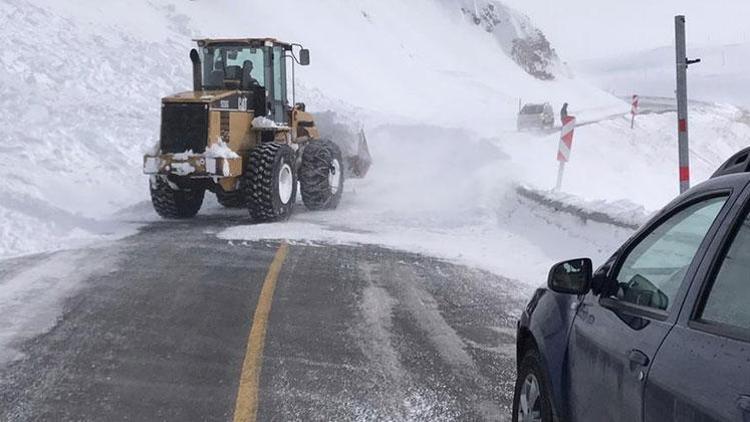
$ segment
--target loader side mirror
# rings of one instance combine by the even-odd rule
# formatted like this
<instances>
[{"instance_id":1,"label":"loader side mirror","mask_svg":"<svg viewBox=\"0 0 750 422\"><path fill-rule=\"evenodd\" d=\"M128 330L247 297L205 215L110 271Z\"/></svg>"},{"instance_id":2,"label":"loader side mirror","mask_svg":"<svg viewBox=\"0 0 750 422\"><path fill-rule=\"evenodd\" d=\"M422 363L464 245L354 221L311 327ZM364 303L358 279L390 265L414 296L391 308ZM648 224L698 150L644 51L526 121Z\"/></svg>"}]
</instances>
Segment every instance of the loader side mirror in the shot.
<instances>
[{"instance_id":1,"label":"loader side mirror","mask_svg":"<svg viewBox=\"0 0 750 422\"><path fill-rule=\"evenodd\" d=\"M310 51L307 49L301 49L300 52L300 65L305 66L309 65L310 63Z\"/></svg>"}]
</instances>

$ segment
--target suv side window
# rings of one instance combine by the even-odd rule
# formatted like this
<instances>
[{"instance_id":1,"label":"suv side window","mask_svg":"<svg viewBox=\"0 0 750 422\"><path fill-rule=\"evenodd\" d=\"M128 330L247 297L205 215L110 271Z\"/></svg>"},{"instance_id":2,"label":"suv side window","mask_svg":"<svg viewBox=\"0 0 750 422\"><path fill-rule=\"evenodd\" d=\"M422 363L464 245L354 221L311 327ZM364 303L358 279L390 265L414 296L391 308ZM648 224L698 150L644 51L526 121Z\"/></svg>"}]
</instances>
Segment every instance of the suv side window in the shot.
<instances>
[{"instance_id":1,"label":"suv side window","mask_svg":"<svg viewBox=\"0 0 750 422\"><path fill-rule=\"evenodd\" d=\"M616 277L618 288L615 295L620 301L657 309L667 311L674 300L686 273L706 234L727 200L725 195L704 200L691 205L679 211L653 230L633 248L623 262Z\"/></svg>"},{"instance_id":2,"label":"suv side window","mask_svg":"<svg viewBox=\"0 0 750 422\"><path fill-rule=\"evenodd\" d=\"M750 330L750 217L746 217L739 229L725 255L699 318L704 322L721 324L743 329Z\"/></svg>"}]
</instances>

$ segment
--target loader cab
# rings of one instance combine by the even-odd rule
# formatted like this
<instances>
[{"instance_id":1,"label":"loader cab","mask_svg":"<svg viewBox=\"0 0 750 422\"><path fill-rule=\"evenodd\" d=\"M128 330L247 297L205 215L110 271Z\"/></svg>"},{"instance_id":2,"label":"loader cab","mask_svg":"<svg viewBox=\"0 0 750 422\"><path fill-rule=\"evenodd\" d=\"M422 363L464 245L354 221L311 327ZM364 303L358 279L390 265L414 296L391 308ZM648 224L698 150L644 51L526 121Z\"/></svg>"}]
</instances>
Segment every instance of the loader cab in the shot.
<instances>
[{"instance_id":1,"label":"loader cab","mask_svg":"<svg viewBox=\"0 0 750 422\"><path fill-rule=\"evenodd\" d=\"M200 91L216 91L237 90L251 92L251 105L257 114L269 118L280 124L289 124L291 106L288 97L289 86L295 83L288 73L288 58L292 57L293 45L281 42L274 39L255 39L211 40L197 40L198 47L199 63L194 71L199 70L201 74L193 76L200 81Z\"/></svg>"}]
</instances>

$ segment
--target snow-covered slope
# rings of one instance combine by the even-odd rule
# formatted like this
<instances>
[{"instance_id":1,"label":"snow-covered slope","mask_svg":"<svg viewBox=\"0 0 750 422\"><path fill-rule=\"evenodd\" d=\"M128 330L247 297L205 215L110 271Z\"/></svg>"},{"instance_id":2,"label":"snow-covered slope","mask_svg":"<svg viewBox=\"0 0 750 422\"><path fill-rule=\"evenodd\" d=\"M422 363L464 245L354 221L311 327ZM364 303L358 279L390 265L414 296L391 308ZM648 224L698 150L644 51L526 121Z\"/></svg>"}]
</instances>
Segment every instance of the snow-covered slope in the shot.
<instances>
[{"instance_id":1,"label":"snow-covered slope","mask_svg":"<svg viewBox=\"0 0 750 422\"><path fill-rule=\"evenodd\" d=\"M554 79L561 68L557 54L545 35L531 21L527 16L497 1L491 0L440 0L448 7L460 6L462 13L468 17L471 22L493 35L505 53L511 57L518 65L528 73L538 79L547 80Z\"/></svg>"},{"instance_id":2,"label":"snow-covered slope","mask_svg":"<svg viewBox=\"0 0 750 422\"><path fill-rule=\"evenodd\" d=\"M5 47L0 55L0 130L4 137L0 145L0 179L0 256L77 245L77 241L122 233L122 227L97 220L144 197L144 183L139 171L141 149L154 142L159 123L159 95L182 86L188 77L185 66L173 58L183 53L183 47L174 41L190 35L180 30L179 21L170 19L170 12L143 5L112 2L104 14L101 5L68 2L4 0L0 2L0 41Z\"/></svg>"},{"instance_id":3,"label":"snow-covered slope","mask_svg":"<svg viewBox=\"0 0 750 422\"><path fill-rule=\"evenodd\" d=\"M507 54L495 35L469 21L461 10L461 3L435 0L417 0L406 2L391 0L382 2L323 0L314 3L291 0L281 0L267 6L219 0L187 2L178 9L190 16L197 34L210 35L221 33L230 36L246 36L250 18L252 33L275 34L278 38L301 41L312 50L313 65L299 73L304 88L303 95L308 102L320 107L338 106L344 110L353 109L378 122L382 120L445 125L451 127L471 125L497 128L499 116L511 116L503 125L513 121L519 98L551 101L560 104L569 100L594 106L619 107L619 101L581 81L567 80L550 83L538 80L525 72ZM234 8L234 15L248 18L232 20L225 15ZM286 13L283 20L279 20L279 13ZM311 26L309 22L326 22Z\"/></svg>"},{"instance_id":4,"label":"snow-covered slope","mask_svg":"<svg viewBox=\"0 0 750 422\"><path fill-rule=\"evenodd\" d=\"M278 1L265 3L212 0L178 1L0 0L0 40L9 47L0 52L0 122L5 139L0 148L0 178L0 257L76 245L88 240L123 235L132 228L119 222L127 206L126 218L154 218L148 207L147 179L141 175L141 153L157 141L160 97L190 87L188 53L193 36L271 36L304 43L312 52L312 66L298 70L298 97L313 110L333 110L348 119L362 121L368 132L375 164L367 180L351 184L338 213L299 213L288 224L257 227L225 236L320 238L323 232L340 240L367 241L414 249L464 261L533 282L551 261L574 251L603 258L628 231L582 224L533 204L515 194L517 184L545 190L555 181L557 134L517 134L514 129L518 101L550 101L556 109L565 101L580 121L599 122L579 128L563 190L605 208L624 198L649 212L661 206L676 193L673 114L641 116L632 132L624 116L628 104L582 80L557 72L553 81L536 79L514 61L507 41L539 34L530 20L497 2L427 0L374 2L363 0ZM693 110L694 170L697 179L705 178L718 163L747 142L748 127L740 110L728 106L705 106ZM497 14L487 17L489 4ZM602 235L613 229L617 236Z\"/></svg>"},{"instance_id":5,"label":"snow-covered slope","mask_svg":"<svg viewBox=\"0 0 750 422\"><path fill-rule=\"evenodd\" d=\"M57 0L0 0L0 40L6 47L0 54L0 126L3 132L0 196L0 256L75 245L72 240L120 234L122 229L104 221L112 212L147 198L147 182L140 173L141 153L155 143L159 128L159 97L189 87L190 79L187 54L194 36L270 36L302 42L313 51L313 65L298 72L301 87L299 97L316 110L331 109L357 117L370 126L385 122L434 124L450 127L470 127L487 135L512 126L519 96L527 100L572 101L594 110L622 107L621 102L581 81L564 79L546 83L533 78L510 59L494 35L468 21L460 5L431 0L373 2L330 0L311 2L284 0L264 3L223 0L186 2L171 0L133 1Z\"/></svg>"}]
</instances>

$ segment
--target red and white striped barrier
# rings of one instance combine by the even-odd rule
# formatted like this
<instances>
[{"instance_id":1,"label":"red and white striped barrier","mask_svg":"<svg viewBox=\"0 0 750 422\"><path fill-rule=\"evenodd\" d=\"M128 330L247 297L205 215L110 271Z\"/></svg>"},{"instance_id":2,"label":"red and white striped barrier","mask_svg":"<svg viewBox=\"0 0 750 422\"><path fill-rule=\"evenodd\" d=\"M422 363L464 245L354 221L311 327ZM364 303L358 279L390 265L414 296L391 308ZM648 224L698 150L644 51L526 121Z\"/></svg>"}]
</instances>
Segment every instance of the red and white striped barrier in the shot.
<instances>
[{"instance_id":1,"label":"red and white striped barrier","mask_svg":"<svg viewBox=\"0 0 750 422\"><path fill-rule=\"evenodd\" d=\"M563 120L563 124L561 132L561 136L557 159L561 162L567 162L569 161L572 148L573 137L576 120L574 116L566 116Z\"/></svg>"},{"instance_id":2,"label":"red and white striped barrier","mask_svg":"<svg viewBox=\"0 0 750 422\"><path fill-rule=\"evenodd\" d=\"M690 169L689 160L687 157L688 152L684 152L679 158L679 170L680 192L682 193L690 188ZM688 123L687 118L678 118L678 137L684 136L686 140L688 130ZM679 139L680 144L679 148L689 151L686 146L683 146L683 140Z\"/></svg>"},{"instance_id":3,"label":"red and white striped barrier","mask_svg":"<svg viewBox=\"0 0 750 422\"><path fill-rule=\"evenodd\" d=\"M561 135L558 151L557 158L559 162L559 167L557 181L555 190L559 190L561 189L565 163L569 161L572 149L573 138L576 121L575 116L567 116L563 118L562 124Z\"/></svg>"},{"instance_id":4,"label":"red and white striped barrier","mask_svg":"<svg viewBox=\"0 0 750 422\"><path fill-rule=\"evenodd\" d=\"M638 113L639 102L639 98L638 95L633 95L632 97L631 112L631 129L635 128L634 127L634 123L635 117Z\"/></svg>"}]
</instances>

